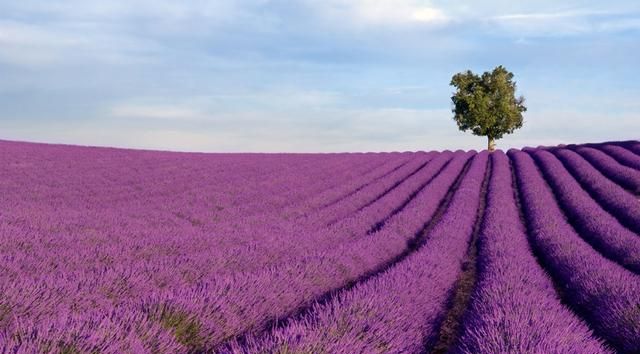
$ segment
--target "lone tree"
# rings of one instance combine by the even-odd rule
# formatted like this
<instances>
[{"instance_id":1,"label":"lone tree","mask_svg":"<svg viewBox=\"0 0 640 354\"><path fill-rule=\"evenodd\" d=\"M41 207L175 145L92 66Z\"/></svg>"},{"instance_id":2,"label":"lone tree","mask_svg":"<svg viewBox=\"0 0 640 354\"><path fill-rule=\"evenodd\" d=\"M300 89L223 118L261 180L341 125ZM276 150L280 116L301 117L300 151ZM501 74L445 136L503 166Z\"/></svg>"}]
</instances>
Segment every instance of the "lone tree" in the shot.
<instances>
[{"instance_id":1,"label":"lone tree","mask_svg":"<svg viewBox=\"0 0 640 354\"><path fill-rule=\"evenodd\" d=\"M456 74L452 78L450 85L458 88L452 97L454 118L460 130L465 131L470 130L475 135L488 137L488 150L495 151L495 140L502 138L504 134L510 134L523 125L522 113L526 111L523 96L515 97L516 83L512 80L514 75L502 66L498 66L491 72L484 72L480 77L469 70Z\"/></svg>"}]
</instances>

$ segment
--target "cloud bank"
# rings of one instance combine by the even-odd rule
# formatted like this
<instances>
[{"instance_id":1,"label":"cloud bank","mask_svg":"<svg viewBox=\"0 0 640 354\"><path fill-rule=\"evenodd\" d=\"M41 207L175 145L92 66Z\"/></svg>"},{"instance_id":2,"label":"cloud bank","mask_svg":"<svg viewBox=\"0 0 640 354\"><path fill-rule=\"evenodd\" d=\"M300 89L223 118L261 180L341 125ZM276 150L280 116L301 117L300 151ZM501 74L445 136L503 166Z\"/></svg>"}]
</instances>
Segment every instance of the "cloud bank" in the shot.
<instances>
[{"instance_id":1,"label":"cloud bank","mask_svg":"<svg viewBox=\"0 0 640 354\"><path fill-rule=\"evenodd\" d=\"M158 1L26 1L0 3L0 138L98 145L202 151L345 151L422 150L452 148L484 148L484 139L459 132L451 118L448 81L455 72L470 69L482 72L502 63L515 72L521 93L529 99L524 129L498 143L503 147L579 141L638 138L640 111L637 101L640 88L636 59L640 53L640 4L630 1L596 2L506 1L492 0L479 5L470 1L368 0L286 1L282 0Z\"/></svg>"}]
</instances>

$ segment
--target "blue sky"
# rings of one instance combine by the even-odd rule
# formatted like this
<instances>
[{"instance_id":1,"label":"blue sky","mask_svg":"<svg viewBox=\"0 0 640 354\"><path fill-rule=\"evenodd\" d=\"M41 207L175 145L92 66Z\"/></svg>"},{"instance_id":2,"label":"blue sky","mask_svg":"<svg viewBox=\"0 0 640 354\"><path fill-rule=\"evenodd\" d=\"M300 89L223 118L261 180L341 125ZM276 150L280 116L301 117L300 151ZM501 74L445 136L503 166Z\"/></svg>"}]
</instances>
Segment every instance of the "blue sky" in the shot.
<instances>
[{"instance_id":1,"label":"blue sky","mask_svg":"<svg viewBox=\"0 0 640 354\"><path fill-rule=\"evenodd\" d=\"M9 1L0 1L0 139L192 151L399 151L485 147L485 138L458 131L450 113L451 75L464 70L485 71L502 64L515 73L520 93L528 99L524 128L498 142L500 148L550 144L640 138L640 1L499 1L337 0L311 1L227 0L207 1L129 0Z\"/></svg>"}]
</instances>

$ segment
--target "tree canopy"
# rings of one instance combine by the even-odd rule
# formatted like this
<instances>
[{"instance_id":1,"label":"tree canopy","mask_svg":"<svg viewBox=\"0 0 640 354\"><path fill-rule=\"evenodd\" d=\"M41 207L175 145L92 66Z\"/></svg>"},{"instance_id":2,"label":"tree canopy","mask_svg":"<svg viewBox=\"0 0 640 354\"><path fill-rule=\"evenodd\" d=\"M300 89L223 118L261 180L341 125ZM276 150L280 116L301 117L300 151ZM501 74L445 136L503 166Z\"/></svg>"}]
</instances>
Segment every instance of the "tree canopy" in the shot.
<instances>
[{"instance_id":1,"label":"tree canopy","mask_svg":"<svg viewBox=\"0 0 640 354\"><path fill-rule=\"evenodd\" d=\"M506 134L512 133L523 125L523 118L522 113L526 111L523 96L516 97L516 82L512 80L515 75L502 66L498 66L492 72L485 72L480 76L469 70L453 75L450 85L458 88L452 97L454 118L460 130L465 131L469 130L475 135L488 136L488 150L493 150L495 146L495 139L500 139Z\"/></svg>"}]
</instances>

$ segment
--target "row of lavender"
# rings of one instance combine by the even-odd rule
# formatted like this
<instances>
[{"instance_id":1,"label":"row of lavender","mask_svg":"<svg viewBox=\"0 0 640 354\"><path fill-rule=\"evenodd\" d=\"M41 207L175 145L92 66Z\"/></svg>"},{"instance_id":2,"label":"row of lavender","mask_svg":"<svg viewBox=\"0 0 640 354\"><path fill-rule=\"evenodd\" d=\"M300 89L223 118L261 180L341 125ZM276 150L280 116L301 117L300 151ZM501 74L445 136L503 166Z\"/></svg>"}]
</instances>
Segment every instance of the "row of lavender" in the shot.
<instances>
[{"instance_id":1,"label":"row of lavender","mask_svg":"<svg viewBox=\"0 0 640 354\"><path fill-rule=\"evenodd\" d=\"M633 353L639 350L638 278L614 263L609 263L579 237L590 236L615 245L621 237L630 237L625 241L634 242L636 236L590 199L580 201L585 193L549 152L532 150L549 179L568 217L582 232L579 236L566 220L552 193L529 156L520 152L510 152L517 168L524 205L524 221L531 229L532 242L547 271L554 275L552 280L537 262L527 241L527 235L516 205L507 157L500 153L492 155L494 168L488 194L487 210L483 220L480 241L480 272L472 303L463 320L464 328L453 351L470 353L523 352L563 352L604 353L612 350ZM311 310L307 314L260 338L251 338L243 344L234 344L226 352L419 352L433 347L433 339L442 320L447 298L452 290L471 232L470 217L478 202L470 201L463 184L425 245L399 265ZM595 263L600 267L593 278L577 280L568 274L587 273ZM560 293L553 288L553 280L569 286ZM619 249L630 257L639 255L630 245L630 250ZM443 238L444 231L448 237L445 244L429 247ZM619 188L611 188L610 193L627 193ZM560 296L570 304L570 308L562 305ZM464 183L473 177L471 173L464 177ZM603 275L612 271L612 279Z\"/></svg>"},{"instance_id":2,"label":"row of lavender","mask_svg":"<svg viewBox=\"0 0 640 354\"><path fill-rule=\"evenodd\" d=\"M497 161L503 158L501 154L494 154L494 172L489 189L487 209L479 242L479 273L472 302L463 319L464 328L453 351L468 353L526 352L599 353L613 351L633 354L640 351L640 284L636 262L639 256L637 225L638 202L633 183L614 184L607 176L624 172L626 182L640 182L640 169L635 168L640 156L630 151L640 149L640 144L629 142L621 144L608 144L562 148L509 150L516 187L511 188L507 171L500 173ZM515 206L518 200L522 204L519 211ZM629 207L624 214L618 212Z\"/></svg>"},{"instance_id":3,"label":"row of lavender","mask_svg":"<svg viewBox=\"0 0 640 354\"><path fill-rule=\"evenodd\" d=\"M491 154L486 213L477 216L487 155L470 152L366 155L300 156L295 170L284 167L291 156L259 165L263 157L249 156L240 168L225 156L177 155L145 152L95 151L88 158L80 148L61 148L49 157L30 144L5 143L6 179L0 188L12 192L2 202L16 207L0 216L1 269L7 270L0 280L0 341L5 351L64 350L117 352L127 350L161 352L214 350L247 352L299 350L337 352L408 352L433 347L461 271L476 221L480 226L478 279L455 350L464 352L561 351L606 352L608 346L620 351L635 352L639 338L637 271L638 210L632 181L640 181L636 142L526 151L511 152L524 211L522 222L515 203L508 159L501 153ZM327 176L292 191L282 185L291 178L307 181L309 173ZM123 168L131 167L131 159L138 159L135 172L142 183L123 183ZM59 182L61 171L41 169L49 164L82 183L69 190ZM230 205L215 205L214 211L236 212L208 219L214 196ZM239 190L247 181L266 191L266 195ZM570 308L562 304L552 282L569 284L560 294ZM51 160L63 152L69 154L68 167ZM87 186L83 174L100 179ZM589 264L603 267L589 277ZM227 190L205 183L229 183ZM585 272L584 280L565 276ZM611 179L609 175L624 172L625 178ZM96 199L112 203L96 208ZM35 200L57 210L45 211ZM62 209L65 220L53 220ZM231 169L241 183L226 175ZM99 190L106 178L110 188ZM527 234L538 260L527 244ZM176 193L185 199L175 203Z\"/></svg>"},{"instance_id":4,"label":"row of lavender","mask_svg":"<svg viewBox=\"0 0 640 354\"><path fill-rule=\"evenodd\" d=\"M598 334L622 352L634 353L640 351L640 296L640 277L624 268L619 264L606 258L584 240L596 236L584 233L580 235L563 213L531 156L523 152L512 151L511 155L515 163L519 189L522 194L523 207L530 230L531 243L547 270L561 287L564 300L591 325ZM573 224L578 224L581 220L576 220Z\"/></svg>"},{"instance_id":5,"label":"row of lavender","mask_svg":"<svg viewBox=\"0 0 640 354\"><path fill-rule=\"evenodd\" d=\"M437 333L437 326L445 311L447 299L454 286L470 240L480 200L480 191L487 164L487 153L482 153L475 156L442 217L429 232L423 244L417 245L417 249L396 265L359 284L351 290L342 292L324 304L315 306L303 316L288 323L282 329L275 331L265 338L249 338L244 345L233 344L228 350L234 352L283 352L287 350L295 352L340 352L345 353L368 352L419 352L423 343L423 336L434 337ZM417 205L411 219L420 219L421 206ZM385 238L395 236L389 233Z\"/></svg>"},{"instance_id":6,"label":"row of lavender","mask_svg":"<svg viewBox=\"0 0 640 354\"><path fill-rule=\"evenodd\" d=\"M549 187L528 154L515 151L510 152L516 167L524 214L519 215L508 158L500 152L492 155L492 172L487 193L487 208L482 220L479 242L479 273L471 303L462 320L463 328L450 351L466 353L527 352L561 352L604 353L613 350L631 353L639 351L640 321L637 276L606 260L595 249L590 249L581 237L588 235L614 243L622 236L637 237L591 200L583 205L574 201L585 193L549 152L530 150L550 179ZM446 305L460 272L464 255L470 240L477 207L480 182L478 165L472 166L438 223L427 235L425 244L398 265L310 310L304 315L264 335L233 344L223 351L244 353L263 352L420 352L434 349L434 340L447 310ZM555 200L552 187L559 196L568 218L578 215L575 224L586 223L580 236L575 232ZM570 274L586 273L594 264L601 267L591 279L575 279ZM525 224L529 227L531 240L539 259L538 263L529 244ZM561 292L554 288L554 282L568 284ZM611 193L627 193L619 187L610 189ZM612 271L612 279L602 275ZM631 248L629 255L639 254ZM577 249L584 253L576 257ZM571 307L562 305L564 299Z\"/></svg>"},{"instance_id":7,"label":"row of lavender","mask_svg":"<svg viewBox=\"0 0 640 354\"><path fill-rule=\"evenodd\" d=\"M87 241L67 228L53 235L47 235L7 215L5 228L7 245L11 242L20 247L6 265L8 284L3 301L11 311L6 317L20 317L21 321L6 321L7 337L12 329L11 341L20 345L34 333L45 333L59 330L53 323L74 323L73 327L60 328L64 336L62 343L73 343L77 337L91 339L74 345L84 349L99 347L114 340L108 336L131 337L126 328L128 324L140 322L136 327L160 331L152 322L164 323L172 331L174 317L196 317L203 312L211 312L212 324L207 326L206 318L197 321L210 329L205 344L209 345L229 336L295 308L303 302L340 287L402 251L407 246L397 241L394 249L388 247L389 242L351 244L325 254L320 251L304 260L285 265L277 269L269 268L231 277L211 271L212 279L197 273L184 273L182 265L206 270L212 252L203 247L204 240L189 228L202 225L189 222L178 241L164 230L126 229L117 234L100 235L101 228L89 229L91 238ZM470 155L458 152L451 163L452 153L439 154L433 164L426 165L431 156L413 155L413 160L421 160L417 169L412 169L408 176L391 176L392 188L384 188L379 196L371 195L376 204L367 203L352 219L357 223L363 218L373 220L376 224L393 216L385 214L384 207L398 214L426 185L446 165L449 172L443 174L434 185L445 192ZM189 298L185 293L193 293L208 307L209 298L218 301L225 299L219 311L192 311L180 309L176 303ZM123 346L148 346L169 348L176 342L168 339L165 343L146 343L138 338L129 339ZM292 234L286 244L297 244L302 236L314 244L312 229L298 235ZM288 292L285 301L277 292L284 288L295 289L290 272L301 274L296 287L301 290ZM36 288L37 306L21 298L24 289ZM95 328L110 325L114 332L95 338ZM189 243L194 250L182 254L173 242ZM354 255L344 251L354 247L362 247L360 264ZM258 301L265 312L253 311L251 301ZM372 179L387 185L386 172ZM244 302L245 310L234 308L235 299L240 303L247 298L252 299ZM260 302L263 294L276 294L271 301ZM265 246L274 245L274 240L264 237L260 240ZM130 255L123 246L146 253ZM250 311L256 322L247 321L244 314ZM129 209L117 211L127 216L136 213ZM228 327L220 327L216 321L221 317ZM59 279L67 274L75 275L64 282ZM103 215L86 215L94 221ZM85 265L87 259L94 260L96 264ZM228 296L231 288L237 299ZM239 257L232 257L227 261L236 262ZM331 272L341 274L340 278L333 277ZM31 269L23 269L25 264L33 265ZM110 243L100 237L108 236ZM351 267L350 272L345 272L345 267ZM188 301L188 306L194 307L194 303ZM76 242L75 248L67 247ZM157 236L159 230L164 239ZM29 252L20 252L27 247ZM39 239L40 243L30 242Z\"/></svg>"}]
</instances>

